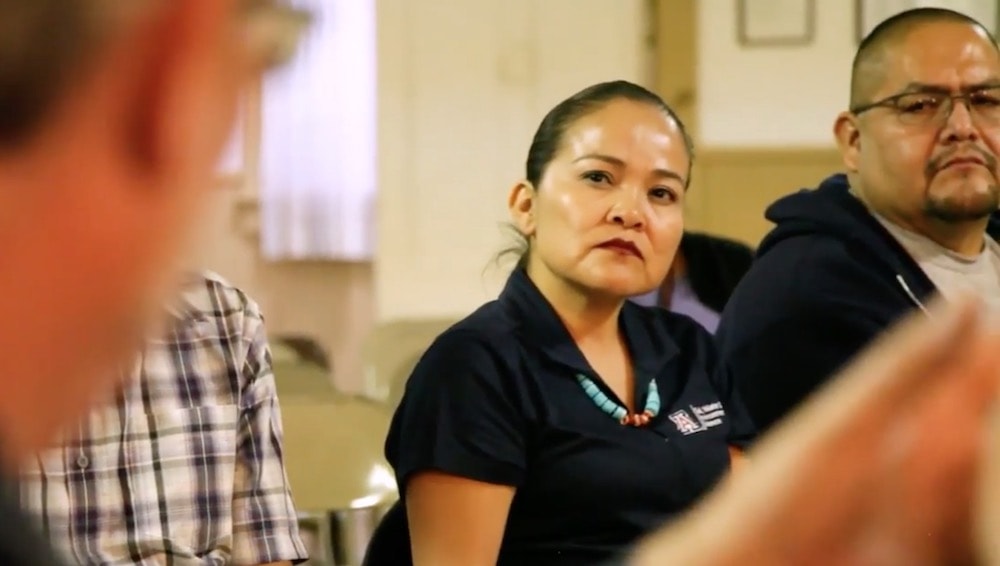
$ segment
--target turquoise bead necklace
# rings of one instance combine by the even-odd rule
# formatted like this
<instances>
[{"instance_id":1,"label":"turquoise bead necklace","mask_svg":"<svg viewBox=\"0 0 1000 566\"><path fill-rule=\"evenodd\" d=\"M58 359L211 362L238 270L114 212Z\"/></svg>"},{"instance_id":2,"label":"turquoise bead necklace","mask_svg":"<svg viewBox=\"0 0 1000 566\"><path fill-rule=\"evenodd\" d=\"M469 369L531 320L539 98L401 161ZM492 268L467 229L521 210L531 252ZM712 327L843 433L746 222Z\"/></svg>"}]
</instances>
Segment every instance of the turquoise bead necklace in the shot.
<instances>
[{"instance_id":1,"label":"turquoise bead necklace","mask_svg":"<svg viewBox=\"0 0 1000 566\"><path fill-rule=\"evenodd\" d=\"M649 382L644 410L640 413L631 414L623 407L612 400L588 377L582 374L577 374L576 378L585 392L598 408L624 425L639 427L647 425L659 412L661 403L657 385L655 379Z\"/></svg>"}]
</instances>

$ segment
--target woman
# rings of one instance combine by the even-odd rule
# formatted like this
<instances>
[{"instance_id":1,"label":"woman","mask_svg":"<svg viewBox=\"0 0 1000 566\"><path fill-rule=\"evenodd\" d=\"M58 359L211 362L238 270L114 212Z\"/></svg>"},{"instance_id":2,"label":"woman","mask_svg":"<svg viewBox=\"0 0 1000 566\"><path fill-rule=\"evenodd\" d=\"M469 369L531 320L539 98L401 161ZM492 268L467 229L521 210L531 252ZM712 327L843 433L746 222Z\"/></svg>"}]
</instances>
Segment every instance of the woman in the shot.
<instances>
[{"instance_id":1,"label":"woman","mask_svg":"<svg viewBox=\"0 0 1000 566\"><path fill-rule=\"evenodd\" d=\"M396 473L409 526L414 563L420 566L508 564L596 564L618 553L644 533L685 510L724 475L753 430L724 372L717 369L710 335L695 322L662 309L646 309L626 299L657 287L667 274L683 231L683 204L692 162L691 142L679 120L658 96L640 86L619 81L594 85L555 106L543 120L529 150L525 179L513 186L508 203L514 224L527 242L526 252L497 301L488 303L439 337L415 368L388 435L385 452Z\"/></svg>"}]
</instances>

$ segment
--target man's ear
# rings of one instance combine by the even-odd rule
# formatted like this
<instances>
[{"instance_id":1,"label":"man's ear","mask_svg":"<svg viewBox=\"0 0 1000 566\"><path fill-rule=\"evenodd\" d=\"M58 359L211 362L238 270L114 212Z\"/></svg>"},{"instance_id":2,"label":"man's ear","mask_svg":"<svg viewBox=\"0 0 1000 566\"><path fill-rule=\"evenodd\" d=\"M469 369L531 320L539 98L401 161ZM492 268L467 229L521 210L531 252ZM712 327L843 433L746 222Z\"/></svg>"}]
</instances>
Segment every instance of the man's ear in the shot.
<instances>
[{"instance_id":1,"label":"man's ear","mask_svg":"<svg viewBox=\"0 0 1000 566\"><path fill-rule=\"evenodd\" d=\"M168 176L176 180L212 169L233 124L238 90L247 76L247 65L242 60L236 33L237 13L234 0L171 0L148 10L137 25L127 25L128 31L115 38L104 51L111 60L103 65L100 78L108 83L106 102L115 108L105 108L112 127L117 126L118 150L134 171L153 178Z\"/></svg>"},{"instance_id":2,"label":"man's ear","mask_svg":"<svg viewBox=\"0 0 1000 566\"><path fill-rule=\"evenodd\" d=\"M536 190L530 182L525 180L516 184L511 190L508 199L508 206L511 219L513 223L521 234L526 237L530 237L534 234L536 226L535 221L535 202Z\"/></svg>"},{"instance_id":3,"label":"man's ear","mask_svg":"<svg viewBox=\"0 0 1000 566\"><path fill-rule=\"evenodd\" d=\"M860 147L860 132L857 121L859 119L854 115L848 112L842 112L836 118L833 129L836 141L845 167L848 172L852 173L857 171L858 167Z\"/></svg>"}]
</instances>

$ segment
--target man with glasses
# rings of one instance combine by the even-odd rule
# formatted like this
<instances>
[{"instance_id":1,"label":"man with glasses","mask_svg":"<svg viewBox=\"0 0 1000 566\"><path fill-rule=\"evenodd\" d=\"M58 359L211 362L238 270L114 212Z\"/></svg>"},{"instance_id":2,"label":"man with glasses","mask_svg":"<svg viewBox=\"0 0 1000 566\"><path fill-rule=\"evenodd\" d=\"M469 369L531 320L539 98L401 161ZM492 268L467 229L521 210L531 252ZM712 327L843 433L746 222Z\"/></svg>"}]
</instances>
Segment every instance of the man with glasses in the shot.
<instances>
[{"instance_id":1,"label":"man with glasses","mask_svg":"<svg viewBox=\"0 0 1000 566\"><path fill-rule=\"evenodd\" d=\"M1000 57L995 39L979 22L946 9L922 8L903 12L882 22L861 42L853 63L850 109L838 116L833 127L847 173L828 177L817 189L786 196L769 207L765 216L777 225L761 242L755 264L736 290L723 314L718 335L721 352L755 421L764 430L787 413L896 319L910 311L924 309L929 296L939 293L946 298L964 290L980 295L986 307L1000 315L1000 250L995 239L1000 233L997 211L1000 200Z\"/></svg>"},{"instance_id":2,"label":"man with glasses","mask_svg":"<svg viewBox=\"0 0 1000 566\"><path fill-rule=\"evenodd\" d=\"M122 2L83 0L0 0L0 255L0 374L5 382L0 400L0 467L7 478L16 474L22 463L80 419L95 400L107 398L117 372L153 328L161 325L158 314L179 283L173 266L184 237L212 185L213 170L233 124L240 90L256 81L262 71L290 55L304 19L296 11L266 0L185 0ZM59 563L18 511L16 486L0 484L0 564L43 566ZM220 527L195 533L197 539L232 545L231 534ZM103 528L85 511L72 519L84 529ZM142 508L118 516L123 522L163 510ZM164 563L151 553L136 557L135 562ZM165 454L154 465L173 465ZM198 560L175 559L176 564L202 563Z\"/></svg>"}]
</instances>

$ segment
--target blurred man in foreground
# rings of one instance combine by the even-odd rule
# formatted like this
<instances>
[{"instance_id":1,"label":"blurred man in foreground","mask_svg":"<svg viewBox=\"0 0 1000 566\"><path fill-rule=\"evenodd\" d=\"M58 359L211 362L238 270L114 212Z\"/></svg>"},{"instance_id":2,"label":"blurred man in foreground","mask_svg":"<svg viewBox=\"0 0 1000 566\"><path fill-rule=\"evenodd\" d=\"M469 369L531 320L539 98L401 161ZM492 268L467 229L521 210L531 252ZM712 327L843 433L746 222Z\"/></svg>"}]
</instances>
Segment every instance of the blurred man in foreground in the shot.
<instances>
[{"instance_id":1,"label":"blurred man in foreground","mask_svg":"<svg viewBox=\"0 0 1000 566\"><path fill-rule=\"evenodd\" d=\"M0 375L5 380L0 402L0 449L8 475L16 471L19 461L80 416L95 395L106 393L114 366L134 350L174 282L170 265L210 181L213 166L231 126L239 89L277 55L287 53L288 12L274 1L188 0L113 2L93 0L0 0L0 281ZM802 557L844 563L942 564L971 553L969 518L983 432L995 397L1000 337L977 321L977 306L958 301L929 320L919 321L890 340L758 448L757 461L689 518L654 539L635 556L636 564L816 564ZM20 517L13 488L0 489L0 564L44 566L59 562ZM984 518L998 507L983 506Z\"/></svg>"},{"instance_id":2,"label":"blurred man in foreground","mask_svg":"<svg viewBox=\"0 0 1000 566\"><path fill-rule=\"evenodd\" d=\"M78 419L95 396L106 393L116 365L137 349L177 281L170 268L209 188L214 166L233 124L240 89L287 52L300 20L285 5L261 0L144 0L125 2L85 0L0 0L0 256L0 374L4 380L4 394L0 396L0 454L7 477L16 473L20 460L52 438L63 426ZM17 519L15 488L0 489L0 564L56 564L48 549Z\"/></svg>"}]
</instances>

